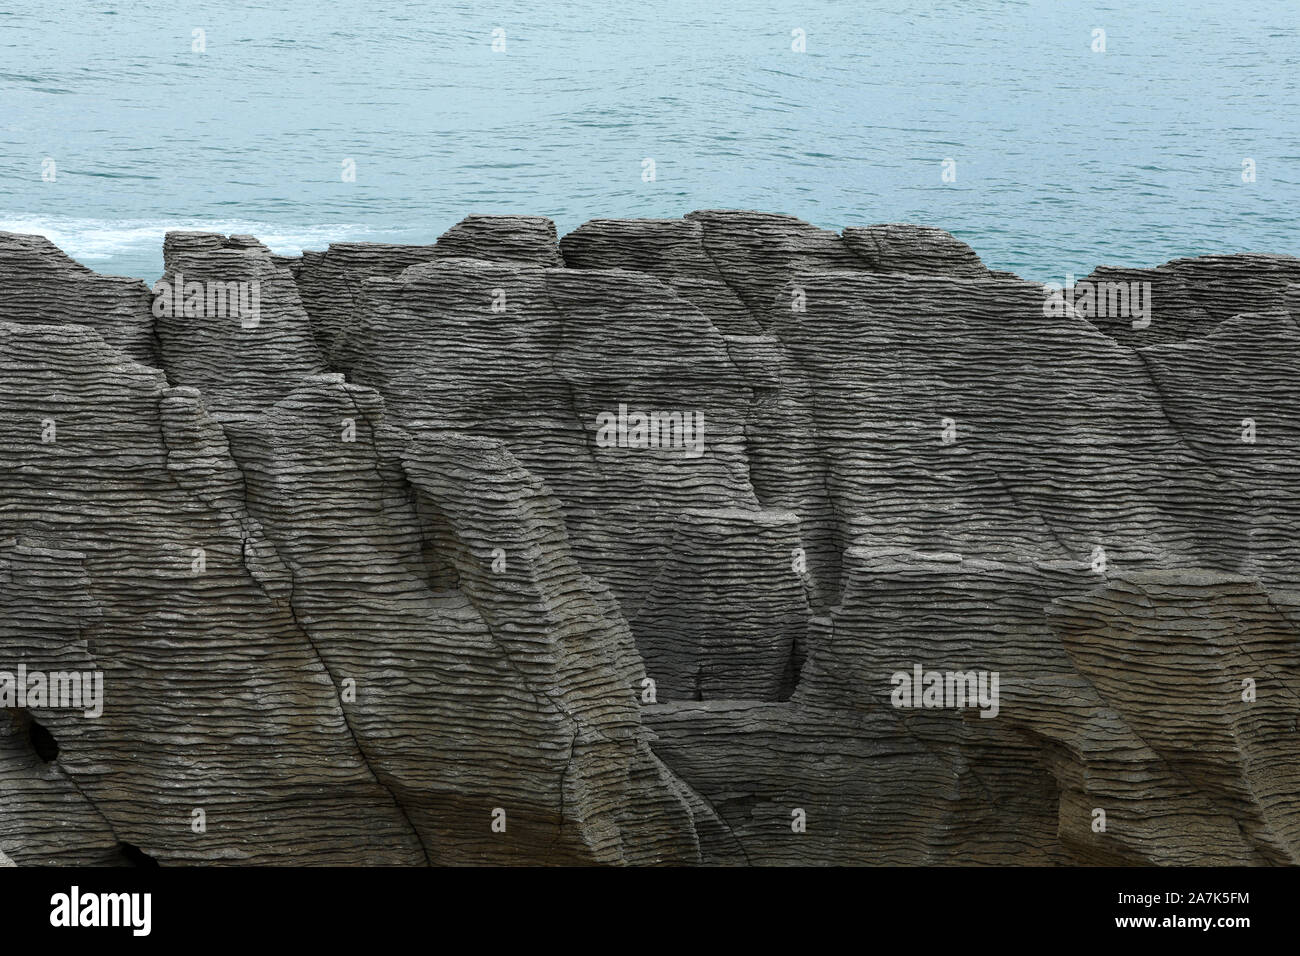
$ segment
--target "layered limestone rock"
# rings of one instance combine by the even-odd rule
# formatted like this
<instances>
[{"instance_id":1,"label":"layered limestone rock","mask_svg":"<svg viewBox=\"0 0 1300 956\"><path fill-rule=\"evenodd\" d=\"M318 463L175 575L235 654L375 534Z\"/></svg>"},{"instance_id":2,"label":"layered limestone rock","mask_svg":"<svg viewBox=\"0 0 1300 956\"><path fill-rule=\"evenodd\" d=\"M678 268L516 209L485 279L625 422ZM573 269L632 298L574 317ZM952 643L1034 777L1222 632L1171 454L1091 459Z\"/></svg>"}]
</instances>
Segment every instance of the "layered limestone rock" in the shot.
<instances>
[{"instance_id":1,"label":"layered limestone rock","mask_svg":"<svg viewBox=\"0 0 1300 956\"><path fill-rule=\"evenodd\" d=\"M725 509L681 513L676 534L633 623L639 648L651 664L660 698L680 700L743 699L776 700L784 690L796 645L806 632L810 615L805 584L797 569L801 549L797 516L793 512Z\"/></svg>"},{"instance_id":2,"label":"layered limestone rock","mask_svg":"<svg viewBox=\"0 0 1300 956\"><path fill-rule=\"evenodd\" d=\"M289 393L300 379L325 370L292 274L275 263L268 249L250 237L224 237L197 233L172 233L165 249L166 275L154 286L154 311L162 364L174 384L201 389L210 409L224 416L254 416Z\"/></svg>"},{"instance_id":3,"label":"layered limestone rock","mask_svg":"<svg viewBox=\"0 0 1300 956\"><path fill-rule=\"evenodd\" d=\"M695 304L724 335L751 336L762 332L761 327L733 290L728 286L703 245L704 228L699 222L689 219L671 220L592 220L562 238L560 243L566 265L574 269L626 269L655 277L671 288L682 298Z\"/></svg>"},{"instance_id":4,"label":"layered limestone rock","mask_svg":"<svg viewBox=\"0 0 1300 956\"><path fill-rule=\"evenodd\" d=\"M83 325L97 330L106 342L138 362L157 364L150 294L147 285L139 279L101 275L70 258L44 236L0 233L0 288L6 293L0 297L0 321L38 325Z\"/></svg>"},{"instance_id":5,"label":"layered limestone rock","mask_svg":"<svg viewBox=\"0 0 1300 956\"><path fill-rule=\"evenodd\" d=\"M585 862L698 861L688 808L652 775L653 760L641 734L633 685L641 673L622 624L598 595L588 595L576 563L564 560L557 508L544 491L493 442L413 444L399 434L382 432L379 396L330 374L308 380L259 419L231 424L232 449L245 477L247 504L290 569L293 614L337 686L343 688L343 713L369 765L409 819L433 863L506 861ZM506 513L494 520L490 506L468 514L462 500L485 489L495 483ZM625 843L620 819L636 812L648 840ZM511 837L501 841L488 823L499 808ZM496 578L490 568L502 550Z\"/></svg>"},{"instance_id":6,"label":"layered limestone rock","mask_svg":"<svg viewBox=\"0 0 1300 956\"><path fill-rule=\"evenodd\" d=\"M1184 277L1165 267L1145 269L1102 266L1064 292L1062 297L1079 317L1118 342L1135 347L1181 342L1202 336L1213 330L1218 321L1194 293Z\"/></svg>"},{"instance_id":7,"label":"layered limestone rock","mask_svg":"<svg viewBox=\"0 0 1300 956\"><path fill-rule=\"evenodd\" d=\"M1138 351L1158 391L1162 408L1179 436L1213 471L1223 483L1242 489L1249 503L1237 520L1246 528L1248 556L1243 566L1273 588L1300 589L1300 392L1295 385L1300 374L1300 326L1294 313L1280 308L1265 312L1241 314L1223 322L1203 338L1172 345L1146 348Z\"/></svg>"},{"instance_id":8,"label":"layered limestone rock","mask_svg":"<svg viewBox=\"0 0 1300 956\"><path fill-rule=\"evenodd\" d=\"M474 215L428 245L339 244L289 259L247 236L173 232L164 245L167 274L155 289L87 271L37 236L0 239L0 568L0 863L611 864L1296 864L1300 850L1300 553L1297 261L1280 255L1207 256L1145 269L1103 267L1065 292L986 268L970 246L935 228L892 223L832 232L777 214L711 209L671 220L593 220L559 241L549 219ZM53 691L87 677L76 707Z\"/></svg>"},{"instance_id":9,"label":"layered limestone rock","mask_svg":"<svg viewBox=\"0 0 1300 956\"><path fill-rule=\"evenodd\" d=\"M317 346L323 356L333 357L335 340L347 329L350 319L357 313L361 282L368 277L390 277L401 273L406 267L433 259L432 246L332 242L325 252L304 250L295 279L303 306L308 315Z\"/></svg>"},{"instance_id":10,"label":"layered limestone rock","mask_svg":"<svg viewBox=\"0 0 1300 956\"><path fill-rule=\"evenodd\" d=\"M1078 284L1069 299L1080 316L1119 342L1136 347L1170 344L1207 336L1218 326L1237 315L1258 313L1287 307L1291 292L1300 281L1300 259L1288 256L1237 254L1177 259L1152 269L1100 267Z\"/></svg>"},{"instance_id":11,"label":"layered limestone rock","mask_svg":"<svg viewBox=\"0 0 1300 956\"><path fill-rule=\"evenodd\" d=\"M60 849L32 836L56 821L29 818L3 850L21 865L77 853L96 859L107 835L164 863L355 863L364 844L371 862L416 863L425 859L415 835L367 766L348 730L335 688L290 611L287 570L244 515L242 479L229 456L225 439L194 391L170 389L163 372L133 363L85 326L37 327L2 324L0 466L7 532L28 545L13 557L6 596L23 603L4 625L22 630L4 642L0 670L101 675L102 714L87 718L84 707L19 706L9 716L38 721L57 748L57 775L43 770L55 795L65 778L81 798L59 822L90 816L95 827L59 829ZM25 778L19 753L2 770L6 780ZM83 595L74 602L61 594L76 584ZM206 835L191 829L202 819Z\"/></svg>"},{"instance_id":12,"label":"layered limestone rock","mask_svg":"<svg viewBox=\"0 0 1300 956\"><path fill-rule=\"evenodd\" d=\"M165 863L688 862L729 859L737 851L709 809L653 757L638 716L640 660L609 592L552 552L564 536L554 503L504 454L467 471L464 442L416 447L396 433L377 443L380 399L333 374L309 375L261 414L212 418L198 389L169 386L161 372L133 364L87 329L3 325L5 409L25 400L37 416L7 414L5 493L10 531L59 546L48 554L69 567L7 573L4 669L104 675L103 714L93 718L63 708L17 707L3 773L19 782L0 819L0 841L15 862L101 862L127 846ZM470 567L448 579L448 566L479 559L471 544L488 511L455 512L446 504L481 491L487 479L499 483L508 508L534 499L533 539L517 540L519 511L496 520L510 573L466 591ZM22 745L36 719L57 745L57 767L49 770ZM79 604L57 593L78 586L88 594ZM417 507L416 486L438 489ZM403 462L421 477L408 482Z\"/></svg>"},{"instance_id":13,"label":"layered limestone rock","mask_svg":"<svg viewBox=\"0 0 1300 956\"><path fill-rule=\"evenodd\" d=\"M1077 670L1089 680L1106 707L1093 710L1093 719L1107 722L1107 733L1074 740L1066 753L1086 799L1074 801L1107 810L1106 839L1075 838L1098 857L1134 861L1298 864L1300 822L1294 802L1300 790L1300 746L1295 735L1300 704L1300 653L1296 628L1253 579L1224 574L1151 571L1118 578L1103 589L1055 601L1048 612ZM1114 766L1138 749L1155 752L1141 761L1144 778L1114 773ZM1075 812L1072 828L1077 835L1094 815ZM1150 787L1172 792L1153 800Z\"/></svg>"},{"instance_id":14,"label":"layered limestone rock","mask_svg":"<svg viewBox=\"0 0 1300 956\"><path fill-rule=\"evenodd\" d=\"M993 557L1022 555L1137 565L1238 567L1248 549L1238 518L1245 510L1245 492L1214 473L1171 426L1142 359L1069 317L1045 317L1037 288L1019 281L812 273L795 277L807 296L807 312L783 314L776 329L812 385L817 400L813 418L823 445L829 449L827 483L836 512L841 516L876 515L867 532L886 545L879 523L903 517L918 536L945 510L963 517L922 544ZM908 506L917 485L930 509ZM1040 520L1050 533L1029 527Z\"/></svg>"},{"instance_id":15,"label":"layered limestone rock","mask_svg":"<svg viewBox=\"0 0 1300 956\"><path fill-rule=\"evenodd\" d=\"M336 367L342 368L347 359L336 352L353 319L362 312L360 299L363 280L374 277L394 278L409 267L440 258L470 258L528 264L543 268L562 266L554 224L544 217L506 216L471 216L446 232L436 243L427 245L403 245L355 242L331 243L325 252L303 251L300 266L294 274L321 353Z\"/></svg>"},{"instance_id":16,"label":"layered limestone rock","mask_svg":"<svg viewBox=\"0 0 1300 956\"><path fill-rule=\"evenodd\" d=\"M650 276L623 270L561 270L511 262L450 258L411 267L394 279L372 278L363 285L363 307L340 354L352 380L376 388L405 428L428 437L464 431L501 440L528 471L543 480L559 499L575 556L586 570L609 586L637 632L672 635L642 642L651 675L666 695L684 693L680 671L696 654L681 642L676 600L661 595L644 608L656 588L672 587L662 578L686 526L731 509L752 510L759 505L748 477L745 448L747 381L732 359L727 342L701 312ZM795 520L787 543L774 555L755 548L706 558L736 566L717 572L734 583L736 600L753 590L740 580L749 573L766 583L773 558L786 565L799 537ZM758 662L754 683L775 695L793 641L790 623L767 623L758 607L740 630L766 630L780 660ZM758 589L787 616L808 616L801 587L774 597L765 583ZM735 666L748 667L741 647Z\"/></svg>"},{"instance_id":17,"label":"layered limestone rock","mask_svg":"<svg viewBox=\"0 0 1300 956\"><path fill-rule=\"evenodd\" d=\"M909 224L887 224L868 227L850 227L843 230L844 243L863 261L869 271L881 273L905 273L932 276L944 275L968 278L988 278L991 273L972 248L941 229Z\"/></svg>"},{"instance_id":18,"label":"layered limestone rock","mask_svg":"<svg viewBox=\"0 0 1300 956\"><path fill-rule=\"evenodd\" d=\"M545 268L563 266L558 248L556 228L549 218L537 216L513 216L471 215L444 233L435 245L437 255L443 257L488 259L526 263Z\"/></svg>"}]
</instances>

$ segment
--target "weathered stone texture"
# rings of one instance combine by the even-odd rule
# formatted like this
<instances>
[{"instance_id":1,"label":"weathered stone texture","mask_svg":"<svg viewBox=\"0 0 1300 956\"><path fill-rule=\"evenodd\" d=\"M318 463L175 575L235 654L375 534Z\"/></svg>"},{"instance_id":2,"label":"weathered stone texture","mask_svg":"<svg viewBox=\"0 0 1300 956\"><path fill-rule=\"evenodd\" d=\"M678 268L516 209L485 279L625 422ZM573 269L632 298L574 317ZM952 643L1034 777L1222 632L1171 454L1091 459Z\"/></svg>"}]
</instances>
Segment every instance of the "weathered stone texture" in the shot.
<instances>
[{"instance_id":1,"label":"weathered stone texture","mask_svg":"<svg viewBox=\"0 0 1300 956\"><path fill-rule=\"evenodd\" d=\"M100 716L48 700L0 703L0 864L223 864L1297 864L1300 856L1300 347L1300 266L1287 256L1204 256L1145 269L1100 267L1083 283L1150 283L1150 324L1053 305L1052 290L985 267L971 247L935 227L889 224L831 232L784 215L711 209L673 220L594 220L561 239L543 217L472 216L429 245L342 243L290 259L249 237L174 232L165 241L166 284L257 288L256 316L160 306L141 282L93 274L40 237L0 235L0 688L8 672L103 674ZM952 675L937 704L899 695L916 674Z\"/></svg>"}]
</instances>

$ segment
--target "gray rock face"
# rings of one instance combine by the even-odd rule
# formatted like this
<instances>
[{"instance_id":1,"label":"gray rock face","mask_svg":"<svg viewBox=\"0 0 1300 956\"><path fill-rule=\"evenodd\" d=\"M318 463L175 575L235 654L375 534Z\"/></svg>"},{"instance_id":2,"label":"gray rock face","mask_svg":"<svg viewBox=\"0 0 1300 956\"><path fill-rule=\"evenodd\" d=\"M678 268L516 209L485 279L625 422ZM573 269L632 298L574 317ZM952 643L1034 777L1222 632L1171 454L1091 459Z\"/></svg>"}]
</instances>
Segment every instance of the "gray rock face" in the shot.
<instances>
[{"instance_id":1,"label":"gray rock face","mask_svg":"<svg viewBox=\"0 0 1300 956\"><path fill-rule=\"evenodd\" d=\"M1207 256L1175 260L1152 269L1098 268L1081 283L1077 299L1082 300L1085 292L1093 298L1078 304L1083 317L1115 340L1136 347L1171 344L1207 336L1220 325L1238 315L1262 312L1285 306L1300 286L1300 259L1288 256L1242 254ZM1135 317L1123 305L1144 302L1144 314Z\"/></svg>"},{"instance_id":2,"label":"gray rock face","mask_svg":"<svg viewBox=\"0 0 1300 956\"><path fill-rule=\"evenodd\" d=\"M440 236L436 244L437 255L441 257L478 258L531 264L545 268L562 266L554 222L544 217L471 215Z\"/></svg>"},{"instance_id":3,"label":"gray rock face","mask_svg":"<svg viewBox=\"0 0 1300 956\"><path fill-rule=\"evenodd\" d=\"M307 312L318 349L322 355L333 358L335 341L347 330L351 318L356 314L361 284L365 277L393 277L408 267L433 258L432 246L367 243L332 243L325 252L304 251L295 278L303 305Z\"/></svg>"},{"instance_id":4,"label":"gray rock face","mask_svg":"<svg viewBox=\"0 0 1300 956\"><path fill-rule=\"evenodd\" d=\"M562 238L543 217L472 216L429 245L342 244L288 259L248 236L171 233L159 286L93 274L38 237L0 235L0 547L0 864L119 864L144 854L164 864L1300 864L1300 386L1299 267L1287 256L1208 256L1145 269L1100 268L1082 282L1143 293L1116 310L987 269L970 247L936 228L893 224L831 232L783 215L707 210L676 220L594 220Z\"/></svg>"},{"instance_id":5,"label":"gray rock face","mask_svg":"<svg viewBox=\"0 0 1300 956\"><path fill-rule=\"evenodd\" d=\"M290 393L300 379L326 370L291 272L276 265L268 250L253 241L209 247L201 244L199 234L191 234L185 242L170 243L166 251L167 272L155 287L155 325L164 369L173 383L200 389L210 410L222 416L254 416Z\"/></svg>"},{"instance_id":6,"label":"gray rock face","mask_svg":"<svg viewBox=\"0 0 1300 956\"><path fill-rule=\"evenodd\" d=\"M562 238L561 245L566 265L575 269L626 269L652 276L673 289L679 296L700 308L719 331L728 336L746 336L759 334L763 329L726 281L704 246L704 226L690 218L673 220L593 220Z\"/></svg>"},{"instance_id":7,"label":"gray rock face","mask_svg":"<svg viewBox=\"0 0 1300 956\"><path fill-rule=\"evenodd\" d=\"M43 236L0 233L0 283L5 295L0 296L0 321L30 325L84 325L97 331L105 341L131 359L151 366L158 363L149 289L141 280L101 275L74 261Z\"/></svg>"},{"instance_id":8,"label":"gray rock face","mask_svg":"<svg viewBox=\"0 0 1300 956\"><path fill-rule=\"evenodd\" d=\"M875 272L975 278L987 278L991 274L971 247L941 229L909 224L886 224L867 227L850 227L843 231L844 243L865 263L868 270Z\"/></svg>"}]
</instances>

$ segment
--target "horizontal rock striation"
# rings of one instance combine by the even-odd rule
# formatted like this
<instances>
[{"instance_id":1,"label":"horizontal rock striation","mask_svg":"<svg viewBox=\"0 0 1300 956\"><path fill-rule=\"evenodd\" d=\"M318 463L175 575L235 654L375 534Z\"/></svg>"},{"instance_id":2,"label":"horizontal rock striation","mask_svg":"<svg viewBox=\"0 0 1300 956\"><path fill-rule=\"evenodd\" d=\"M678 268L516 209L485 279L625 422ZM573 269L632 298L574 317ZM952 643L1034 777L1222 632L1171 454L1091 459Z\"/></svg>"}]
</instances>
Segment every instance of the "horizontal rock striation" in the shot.
<instances>
[{"instance_id":1,"label":"horizontal rock striation","mask_svg":"<svg viewBox=\"0 0 1300 956\"><path fill-rule=\"evenodd\" d=\"M1295 864L1300 862L1300 260L1270 255L1203 256L1145 269L1106 266L1062 289L987 268L971 247L937 228L892 223L830 232L785 215L708 209L678 219L594 220L562 238L544 217L471 216L428 245L344 243L286 258L250 236L170 233L159 284L96 275L40 237L0 234L0 864L986 864Z\"/></svg>"}]
</instances>

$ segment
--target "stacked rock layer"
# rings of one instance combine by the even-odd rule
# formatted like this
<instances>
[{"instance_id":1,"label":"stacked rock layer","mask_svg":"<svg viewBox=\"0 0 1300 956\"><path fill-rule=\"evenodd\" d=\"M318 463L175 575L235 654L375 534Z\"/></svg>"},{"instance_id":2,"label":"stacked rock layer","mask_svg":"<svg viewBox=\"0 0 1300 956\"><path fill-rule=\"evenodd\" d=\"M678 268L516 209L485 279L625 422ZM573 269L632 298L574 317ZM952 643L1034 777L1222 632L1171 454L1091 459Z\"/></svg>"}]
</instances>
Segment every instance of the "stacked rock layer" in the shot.
<instances>
[{"instance_id":1,"label":"stacked rock layer","mask_svg":"<svg viewBox=\"0 0 1300 956\"><path fill-rule=\"evenodd\" d=\"M1062 289L986 268L972 248L937 228L892 224L830 232L784 215L703 210L675 220L594 220L562 238L544 217L471 216L430 245L343 244L284 258L250 236L170 233L159 284L94 274L39 237L0 234L0 861L37 864L1297 864L1300 853L1300 260L1275 255L1204 256L1146 269L1104 267Z\"/></svg>"}]
</instances>

